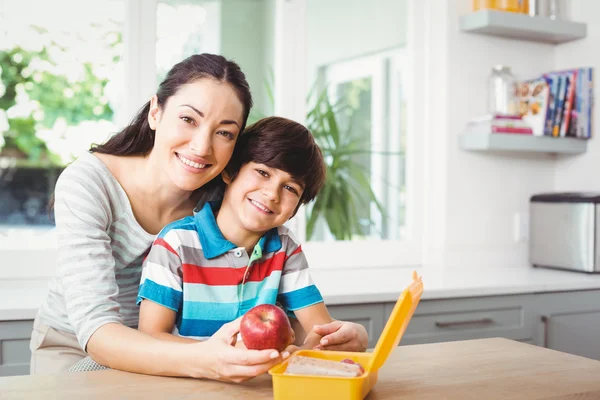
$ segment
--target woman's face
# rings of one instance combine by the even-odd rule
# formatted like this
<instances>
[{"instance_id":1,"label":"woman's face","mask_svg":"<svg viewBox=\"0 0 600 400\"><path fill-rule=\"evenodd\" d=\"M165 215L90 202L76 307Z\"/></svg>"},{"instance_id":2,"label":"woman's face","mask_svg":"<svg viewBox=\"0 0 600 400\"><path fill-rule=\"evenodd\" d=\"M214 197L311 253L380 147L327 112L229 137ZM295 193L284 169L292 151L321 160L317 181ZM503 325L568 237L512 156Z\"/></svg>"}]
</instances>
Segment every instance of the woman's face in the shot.
<instances>
[{"instance_id":1,"label":"woman's face","mask_svg":"<svg viewBox=\"0 0 600 400\"><path fill-rule=\"evenodd\" d=\"M204 78L182 86L176 93L168 99L163 108L158 108L156 96L152 99L149 120L150 127L155 130L155 143L150 156L163 166L167 177L180 189L186 191L194 191L221 173L230 159L243 122L243 106L230 84L209 78Z\"/></svg>"}]
</instances>

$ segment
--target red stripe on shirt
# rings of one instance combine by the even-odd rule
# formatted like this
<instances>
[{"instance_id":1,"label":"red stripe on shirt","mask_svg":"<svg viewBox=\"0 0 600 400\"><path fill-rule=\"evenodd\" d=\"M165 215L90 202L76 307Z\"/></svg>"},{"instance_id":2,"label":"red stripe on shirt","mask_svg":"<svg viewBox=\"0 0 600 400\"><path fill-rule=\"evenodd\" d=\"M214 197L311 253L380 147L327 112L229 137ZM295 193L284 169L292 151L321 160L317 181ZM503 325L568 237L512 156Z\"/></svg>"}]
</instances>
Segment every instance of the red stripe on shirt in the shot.
<instances>
[{"instance_id":1,"label":"red stripe on shirt","mask_svg":"<svg viewBox=\"0 0 600 400\"><path fill-rule=\"evenodd\" d=\"M170 246L170 244L163 239L162 238L158 238L154 241L154 245L158 245L165 248L169 251L178 256L179 256L177 252Z\"/></svg>"},{"instance_id":2,"label":"red stripe on shirt","mask_svg":"<svg viewBox=\"0 0 600 400\"><path fill-rule=\"evenodd\" d=\"M253 264L250 269L248 277L246 281L249 282L260 282L267 278L274 271L282 271L285 260L285 252L281 251L274 255L270 258L262 262Z\"/></svg>"},{"instance_id":3,"label":"red stripe on shirt","mask_svg":"<svg viewBox=\"0 0 600 400\"><path fill-rule=\"evenodd\" d=\"M228 285L237 285L241 284L247 267L235 268L205 267L192 264L183 264L183 281L187 283L204 284L213 286ZM273 271L282 271L285 260L285 252L279 252L270 258L262 262L253 264L249 270L249 275L245 282L253 281L256 282L264 281Z\"/></svg>"},{"instance_id":4,"label":"red stripe on shirt","mask_svg":"<svg viewBox=\"0 0 600 400\"><path fill-rule=\"evenodd\" d=\"M302 252L302 249L300 244L290 255L285 258L285 262L286 261L293 256L297 254Z\"/></svg>"}]
</instances>

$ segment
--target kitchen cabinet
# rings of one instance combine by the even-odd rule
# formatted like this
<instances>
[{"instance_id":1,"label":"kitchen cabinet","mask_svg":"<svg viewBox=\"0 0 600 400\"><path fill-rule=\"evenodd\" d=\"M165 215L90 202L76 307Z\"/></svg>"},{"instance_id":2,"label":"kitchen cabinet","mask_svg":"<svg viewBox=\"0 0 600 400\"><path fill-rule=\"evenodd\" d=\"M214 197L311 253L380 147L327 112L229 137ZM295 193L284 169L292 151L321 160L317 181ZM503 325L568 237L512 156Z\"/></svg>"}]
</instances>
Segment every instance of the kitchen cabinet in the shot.
<instances>
[{"instance_id":1,"label":"kitchen cabinet","mask_svg":"<svg viewBox=\"0 0 600 400\"><path fill-rule=\"evenodd\" d=\"M552 349L595 359L600 361L600 291L583 291L579 292L571 292L536 295L537 308L535 330L536 344Z\"/></svg>"},{"instance_id":2,"label":"kitchen cabinet","mask_svg":"<svg viewBox=\"0 0 600 400\"><path fill-rule=\"evenodd\" d=\"M402 339L402 344L406 345L497 337L501 337L517 340L530 340L533 336L533 295L522 295L518 296L502 296L421 301ZM393 308L393 304L385 304L385 320L387 321Z\"/></svg>"},{"instance_id":3,"label":"kitchen cabinet","mask_svg":"<svg viewBox=\"0 0 600 400\"><path fill-rule=\"evenodd\" d=\"M0 376L23 375L29 374L30 354L29 343L33 326L33 321L0 321Z\"/></svg>"}]
</instances>

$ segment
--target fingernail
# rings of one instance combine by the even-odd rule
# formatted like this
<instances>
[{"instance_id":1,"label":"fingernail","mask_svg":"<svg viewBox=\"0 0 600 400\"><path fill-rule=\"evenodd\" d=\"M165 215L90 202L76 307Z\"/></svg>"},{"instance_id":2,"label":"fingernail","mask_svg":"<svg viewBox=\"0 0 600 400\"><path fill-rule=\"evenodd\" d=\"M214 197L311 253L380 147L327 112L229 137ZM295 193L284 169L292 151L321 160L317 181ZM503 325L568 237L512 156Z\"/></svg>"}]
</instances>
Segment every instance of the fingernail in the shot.
<instances>
[{"instance_id":1,"label":"fingernail","mask_svg":"<svg viewBox=\"0 0 600 400\"><path fill-rule=\"evenodd\" d=\"M283 359L285 359L289 357L290 355L290 353L286 351L281 354L281 355Z\"/></svg>"},{"instance_id":2,"label":"fingernail","mask_svg":"<svg viewBox=\"0 0 600 400\"><path fill-rule=\"evenodd\" d=\"M277 358L279 355L280 354L276 351L274 351L270 354L270 358L273 359Z\"/></svg>"},{"instance_id":3,"label":"fingernail","mask_svg":"<svg viewBox=\"0 0 600 400\"><path fill-rule=\"evenodd\" d=\"M326 346L328 344L328 340L324 339L323 338L320 342L320 343L322 346Z\"/></svg>"}]
</instances>

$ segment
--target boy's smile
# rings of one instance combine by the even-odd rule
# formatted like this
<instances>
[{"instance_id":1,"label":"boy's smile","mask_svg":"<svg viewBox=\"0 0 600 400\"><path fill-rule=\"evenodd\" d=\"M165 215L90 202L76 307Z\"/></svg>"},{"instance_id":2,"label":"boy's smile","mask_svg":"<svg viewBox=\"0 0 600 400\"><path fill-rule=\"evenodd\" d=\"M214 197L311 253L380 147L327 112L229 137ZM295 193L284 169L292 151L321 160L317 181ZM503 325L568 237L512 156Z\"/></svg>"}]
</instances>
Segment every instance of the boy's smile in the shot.
<instances>
[{"instance_id":1,"label":"boy's smile","mask_svg":"<svg viewBox=\"0 0 600 400\"><path fill-rule=\"evenodd\" d=\"M242 166L238 174L233 181L225 173L223 179L228 184L221 207L217 216L217 222L225 237L236 245L252 247L264 233L271 229L282 225L292 217L302 195L303 189L302 185L286 172L260 164L251 162Z\"/></svg>"}]
</instances>

